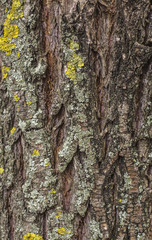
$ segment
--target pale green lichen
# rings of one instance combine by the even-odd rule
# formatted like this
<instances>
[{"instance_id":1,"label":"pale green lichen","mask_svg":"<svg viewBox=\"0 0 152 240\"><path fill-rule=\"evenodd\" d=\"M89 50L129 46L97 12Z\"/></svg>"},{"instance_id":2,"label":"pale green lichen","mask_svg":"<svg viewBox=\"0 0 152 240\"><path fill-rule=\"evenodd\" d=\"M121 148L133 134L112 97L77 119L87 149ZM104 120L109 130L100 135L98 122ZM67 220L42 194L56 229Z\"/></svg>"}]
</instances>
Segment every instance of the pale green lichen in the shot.
<instances>
[{"instance_id":1,"label":"pale green lichen","mask_svg":"<svg viewBox=\"0 0 152 240\"><path fill-rule=\"evenodd\" d=\"M20 129L24 132L26 128L26 122L21 120L20 118L18 125Z\"/></svg>"},{"instance_id":2,"label":"pale green lichen","mask_svg":"<svg viewBox=\"0 0 152 240\"><path fill-rule=\"evenodd\" d=\"M63 91L62 97L64 98L64 102L68 101L68 104L66 106L66 112L67 122L69 119L69 124L67 129L66 138L58 154L59 158L59 164L58 168L60 172L64 172L69 163L74 160L77 169L80 169L77 173L77 180L78 178L77 187L75 194L74 202L75 210L83 217L84 217L88 207L88 200L93 187L94 180L93 167L95 163L96 159L96 152L95 148L92 143L92 139L94 138L94 134L93 127L89 123L88 115L93 116L92 111L93 110L88 107L88 103L90 98L90 80L88 74L88 70L87 73L85 68L81 69L84 65L84 61L87 59L81 57L81 53L73 53L77 50L75 48L71 49L67 48L67 44L63 44L63 53L65 58L65 62L67 69L66 74L71 81L73 79L74 85L69 81L67 84L67 78L61 92ZM77 148L83 155L83 168L77 155ZM87 110L89 113L85 114ZM71 91L73 94L71 97ZM72 121L70 120L72 115ZM77 46L79 45L77 42Z\"/></svg>"},{"instance_id":3,"label":"pale green lichen","mask_svg":"<svg viewBox=\"0 0 152 240\"><path fill-rule=\"evenodd\" d=\"M5 174L0 175L2 180L6 182L6 188L9 188L13 182L14 178L13 170L16 165L16 154L11 153L13 148L16 151L13 147L18 143L15 141L21 140L21 144L23 159L26 164L25 171L25 180L21 191L14 193L14 199L18 199L17 195L23 192L23 196L25 205L23 206L22 196L19 201L14 201L15 207L17 208L16 215L17 220L15 230L15 239L21 239L24 234L29 231L38 235L40 229L36 221L33 220L34 216L51 208L56 204L56 194L50 194L51 187L56 186L56 176L52 172L51 163L48 167L44 166L53 158L50 142L50 132L46 131L45 126L46 113L44 109L44 96L41 90L42 78L37 78L44 73L46 68L45 61L40 60L41 51L40 44L40 40L36 33L36 29L35 24L37 20L39 12L39 0L27 1L19 0L22 4L24 1L24 13L26 13L26 8L30 9L28 17L27 15L23 20L14 18L14 20L10 20L10 25L17 25L19 31L16 35L11 31L10 36L16 36L8 44L9 49L6 49L2 55L2 66L9 67L9 71L5 77L5 81L2 82L5 90L6 88L5 94L0 96L0 101L2 104L2 110L0 116L1 126L4 130L4 133L6 137L6 143L4 147L2 145L0 148L2 160L1 167L3 167L3 162L5 167ZM6 3L8 11L4 20L4 22L9 23L7 16L10 12L12 8L13 0L9 1L2 0L3 4L2 9ZM6 233L6 229L7 225L4 226L4 222L2 221L1 231L1 239L7 238ZM32 155L34 149L39 150L40 155ZM12 135L10 131L14 126L17 130ZM4 34L1 33L1 41L5 42ZM37 66L35 63L35 56L37 59ZM6 99L9 104L4 104ZM14 44L15 50L10 44ZM24 211L26 205L27 211ZM7 151L7 155L3 153ZM43 181L39 181L42 177ZM45 199L49 199L46 203ZM3 30L6 30L5 25ZM2 217L3 220L7 218ZM36 81L34 82L35 77L36 77ZM23 218L20 218L21 214ZM25 226L25 222L28 224ZM11 53L8 57L7 55Z\"/></svg>"},{"instance_id":4,"label":"pale green lichen","mask_svg":"<svg viewBox=\"0 0 152 240\"><path fill-rule=\"evenodd\" d=\"M132 185L132 181L130 177L127 172L124 174L124 182L125 180L124 186L126 190L129 190L130 189Z\"/></svg>"},{"instance_id":5,"label":"pale green lichen","mask_svg":"<svg viewBox=\"0 0 152 240\"><path fill-rule=\"evenodd\" d=\"M89 224L91 238L88 239L93 240L95 240L102 239L103 235L100 230L99 223L94 220L91 220Z\"/></svg>"}]
</instances>

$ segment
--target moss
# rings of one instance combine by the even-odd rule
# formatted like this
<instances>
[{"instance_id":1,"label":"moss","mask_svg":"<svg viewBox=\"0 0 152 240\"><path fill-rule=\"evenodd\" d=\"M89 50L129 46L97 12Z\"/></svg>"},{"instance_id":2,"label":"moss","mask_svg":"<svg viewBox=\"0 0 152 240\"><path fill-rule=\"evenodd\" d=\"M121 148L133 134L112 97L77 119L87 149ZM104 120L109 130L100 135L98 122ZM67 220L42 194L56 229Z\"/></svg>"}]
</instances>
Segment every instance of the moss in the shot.
<instances>
[{"instance_id":1,"label":"moss","mask_svg":"<svg viewBox=\"0 0 152 240\"><path fill-rule=\"evenodd\" d=\"M24 17L23 16L23 12L20 1L18 0L13 0L12 5L12 7L9 14L8 13L4 23L4 37L1 36L0 39L0 50L4 51L6 54L7 55L11 54L11 51L14 47L15 49L15 43L12 43L12 40L18 37L19 31L19 29L17 25L13 25L12 22L12 21L16 19Z\"/></svg>"}]
</instances>

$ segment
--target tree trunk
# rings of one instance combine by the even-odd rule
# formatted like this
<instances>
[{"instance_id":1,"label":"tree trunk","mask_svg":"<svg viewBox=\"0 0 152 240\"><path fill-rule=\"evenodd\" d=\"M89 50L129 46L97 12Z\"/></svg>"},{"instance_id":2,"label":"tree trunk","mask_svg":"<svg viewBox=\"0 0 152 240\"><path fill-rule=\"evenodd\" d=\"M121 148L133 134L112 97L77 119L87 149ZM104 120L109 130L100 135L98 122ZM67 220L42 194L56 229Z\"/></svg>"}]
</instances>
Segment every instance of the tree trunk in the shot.
<instances>
[{"instance_id":1,"label":"tree trunk","mask_svg":"<svg viewBox=\"0 0 152 240\"><path fill-rule=\"evenodd\" d=\"M147 240L152 239L152 93L152 18L151 1L145 0L67 0L63 1L43 0L0 0L0 22L1 26L0 45L1 56L0 61L1 68L0 89L0 223L0 240L19 240L23 239L46 240Z\"/></svg>"}]
</instances>

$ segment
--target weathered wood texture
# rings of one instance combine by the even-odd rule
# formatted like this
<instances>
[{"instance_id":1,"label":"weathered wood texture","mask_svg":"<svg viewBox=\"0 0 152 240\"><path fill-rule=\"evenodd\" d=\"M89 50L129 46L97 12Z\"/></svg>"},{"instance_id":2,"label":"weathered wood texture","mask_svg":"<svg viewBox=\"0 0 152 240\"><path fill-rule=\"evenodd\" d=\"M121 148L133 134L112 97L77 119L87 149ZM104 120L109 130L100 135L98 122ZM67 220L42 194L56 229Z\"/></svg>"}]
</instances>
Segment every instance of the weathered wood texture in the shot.
<instances>
[{"instance_id":1,"label":"weathered wood texture","mask_svg":"<svg viewBox=\"0 0 152 240\"><path fill-rule=\"evenodd\" d=\"M145 0L65 0L61 1L45 0L0 0L0 24L1 28L0 43L1 56L0 61L1 68L0 91L0 240L6 240L34 239L55 240L147 240L152 239L152 18L151 1Z\"/></svg>"}]
</instances>

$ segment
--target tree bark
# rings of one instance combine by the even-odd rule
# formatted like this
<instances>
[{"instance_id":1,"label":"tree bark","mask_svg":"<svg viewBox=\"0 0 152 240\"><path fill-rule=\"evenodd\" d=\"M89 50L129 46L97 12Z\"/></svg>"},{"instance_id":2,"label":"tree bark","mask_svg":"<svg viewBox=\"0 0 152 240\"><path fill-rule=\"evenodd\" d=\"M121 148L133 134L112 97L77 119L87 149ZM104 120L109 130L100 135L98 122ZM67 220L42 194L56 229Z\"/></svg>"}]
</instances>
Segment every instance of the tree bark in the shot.
<instances>
[{"instance_id":1,"label":"tree bark","mask_svg":"<svg viewBox=\"0 0 152 240\"><path fill-rule=\"evenodd\" d=\"M61 1L45 0L0 0L0 24L1 29L0 42L0 66L1 70L0 79L0 181L0 239L5 240L33 239L42 240L57 240L61 239L78 240L152 240L152 80L152 18L151 1L145 0L65 0Z\"/></svg>"}]
</instances>

